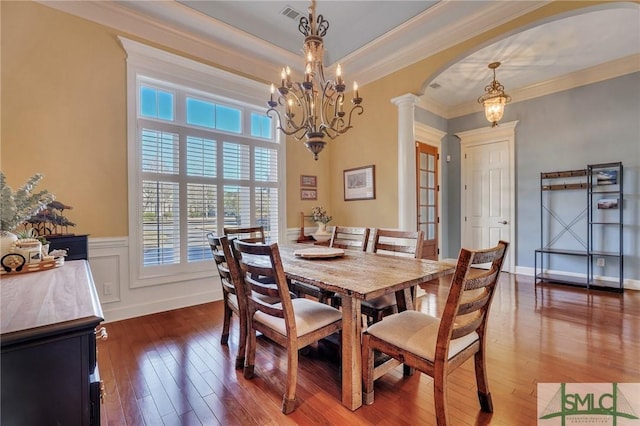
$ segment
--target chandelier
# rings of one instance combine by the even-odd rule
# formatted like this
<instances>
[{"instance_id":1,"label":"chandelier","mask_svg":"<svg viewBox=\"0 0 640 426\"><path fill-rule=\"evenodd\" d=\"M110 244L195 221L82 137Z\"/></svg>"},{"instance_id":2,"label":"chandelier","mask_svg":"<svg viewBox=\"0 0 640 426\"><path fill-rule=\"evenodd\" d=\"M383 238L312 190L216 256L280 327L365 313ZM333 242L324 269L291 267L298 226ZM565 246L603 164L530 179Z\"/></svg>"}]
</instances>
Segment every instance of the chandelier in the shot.
<instances>
[{"instance_id":1,"label":"chandelier","mask_svg":"<svg viewBox=\"0 0 640 426\"><path fill-rule=\"evenodd\" d=\"M300 82L292 82L290 67L286 67L282 70L280 87L271 86L271 96L268 105L267 115L271 117L275 114L278 119L278 128L286 135L293 136L301 142L304 138L304 143L308 150L314 154L315 161L326 144L325 137L333 139L349 130L354 112L361 116L363 111L362 100L359 96L357 83L353 83L353 96L348 116L345 110L345 85L340 64L336 66L335 80L327 80L324 75L323 58L324 52L323 39L330 24L321 14L316 17L315 8L316 1L312 0L308 17L301 16L298 29L305 37L303 48L305 63L304 81ZM279 106L284 109L284 115L275 108Z\"/></svg>"},{"instance_id":2,"label":"chandelier","mask_svg":"<svg viewBox=\"0 0 640 426\"><path fill-rule=\"evenodd\" d=\"M502 64L499 62L493 62L488 65L488 68L493 70L493 81L484 88L486 93L478 98L478 102L484 105L485 115L488 121L492 123L492 127L498 126L498 121L502 119L505 105L511 101L511 97L504 92L504 86L496 80L496 69Z\"/></svg>"}]
</instances>

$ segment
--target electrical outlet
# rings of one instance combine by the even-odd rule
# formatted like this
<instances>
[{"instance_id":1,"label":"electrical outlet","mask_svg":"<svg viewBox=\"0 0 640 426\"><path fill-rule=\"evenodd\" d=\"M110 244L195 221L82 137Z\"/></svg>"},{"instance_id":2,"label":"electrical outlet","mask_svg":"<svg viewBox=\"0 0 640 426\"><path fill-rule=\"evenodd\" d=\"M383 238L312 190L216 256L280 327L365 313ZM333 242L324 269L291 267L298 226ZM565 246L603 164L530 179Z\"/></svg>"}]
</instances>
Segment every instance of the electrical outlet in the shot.
<instances>
[{"instance_id":1,"label":"electrical outlet","mask_svg":"<svg viewBox=\"0 0 640 426\"><path fill-rule=\"evenodd\" d=\"M603 258L597 258L597 266L600 267L604 267L605 265L605 259Z\"/></svg>"},{"instance_id":2,"label":"electrical outlet","mask_svg":"<svg viewBox=\"0 0 640 426\"><path fill-rule=\"evenodd\" d=\"M105 282L103 285L103 291L104 295L112 295L112 283L110 282Z\"/></svg>"}]
</instances>

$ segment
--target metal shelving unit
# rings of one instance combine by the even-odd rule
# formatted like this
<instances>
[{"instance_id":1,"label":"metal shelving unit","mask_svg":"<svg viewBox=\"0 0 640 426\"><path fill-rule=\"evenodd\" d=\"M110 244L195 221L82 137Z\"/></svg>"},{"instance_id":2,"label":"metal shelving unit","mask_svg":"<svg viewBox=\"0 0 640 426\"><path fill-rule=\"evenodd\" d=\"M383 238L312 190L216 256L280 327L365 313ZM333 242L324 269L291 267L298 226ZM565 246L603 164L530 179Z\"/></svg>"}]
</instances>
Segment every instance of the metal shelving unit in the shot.
<instances>
[{"instance_id":1,"label":"metal shelving unit","mask_svg":"<svg viewBox=\"0 0 640 426\"><path fill-rule=\"evenodd\" d=\"M536 249L534 265L535 285L545 282L550 282L609 291L623 292L623 166L620 162L588 165L586 169L540 173L540 202L541 210L540 223L541 235L540 248ZM577 272L549 273L550 259L560 257L585 260L570 263L573 268L585 271L586 275ZM617 282L601 278L617 274ZM587 198L585 206L583 198L575 192L586 192Z\"/></svg>"}]
</instances>

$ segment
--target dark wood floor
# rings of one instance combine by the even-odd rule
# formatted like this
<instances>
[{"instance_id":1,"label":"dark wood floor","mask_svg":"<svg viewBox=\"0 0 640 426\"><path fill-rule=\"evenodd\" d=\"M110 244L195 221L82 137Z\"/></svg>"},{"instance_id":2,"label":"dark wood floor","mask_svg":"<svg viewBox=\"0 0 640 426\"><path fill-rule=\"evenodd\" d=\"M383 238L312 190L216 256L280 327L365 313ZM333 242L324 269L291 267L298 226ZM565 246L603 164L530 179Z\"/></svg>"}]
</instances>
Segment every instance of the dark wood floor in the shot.
<instances>
[{"instance_id":1,"label":"dark wood floor","mask_svg":"<svg viewBox=\"0 0 640 426\"><path fill-rule=\"evenodd\" d=\"M233 325L229 348L220 345L222 307L220 301L192 307L106 324L110 338L98 344L99 367L107 393L102 409L102 425L287 425L292 424L431 425L435 423L432 380L421 373L404 379L401 366L376 382L375 403L352 412L341 405L338 366L332 346L321 344L301 357L298 387L298 409L288 417L280 413L280 406L285 378L285 360L282 349L260 339L256 364L256 377L249 381L233 368L237 345L237 321ZM531 277L503 274L492 308L489 324L488 372L494 407L493 415L480 412L477 400L472 360L449 376L449 407L453 425L536 425L537 382L640 382L640 292L627 291L622 295L550 285L535 290ZM446 281L436 285L425 286L425 294L419 298L418 309L436 313L441 311L447 292Z\"/></svg>"}]
</instances>

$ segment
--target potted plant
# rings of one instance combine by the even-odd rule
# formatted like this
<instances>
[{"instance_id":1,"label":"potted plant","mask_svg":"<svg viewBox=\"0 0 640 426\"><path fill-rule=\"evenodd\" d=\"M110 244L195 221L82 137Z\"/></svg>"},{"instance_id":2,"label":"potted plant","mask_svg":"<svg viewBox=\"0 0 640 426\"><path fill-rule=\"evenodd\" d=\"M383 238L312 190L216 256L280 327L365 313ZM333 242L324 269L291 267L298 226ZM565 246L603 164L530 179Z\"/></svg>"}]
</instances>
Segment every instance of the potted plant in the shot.
<instances>
[{"instance_id":1,"label":"potted plant","mask_svg":"<svg viewBox=\"0 0 640 426\"><path fill-rule=\"evenodd\" d=\"M327 241L331 237L331 233L327 232L326 228L326 224L332 220L332 216L329 216L324 208L319 206L317 206L312 208L312 212L311 216L313 221L317 224L317 231L313 235L314 239L318 241Z\"/></svg>"},{"instance_id":2,"label":"potted plant","mask_svg":"<svg viewBox=\"0 0 640 426\"><path fill-rule=\"evenodd\" d=\"M33 192L34 188L42 179L43 175L38 173L29 178L24 185L14 192L11 187L7 185L4 173L0 171L0 251L3 255L9 252L10 248L18 238L14 231L23 223L32 216L38 213L45 208L51 202L55 199L54 195L45 190L38 192Z\"/></svg>"}]
</instances>

